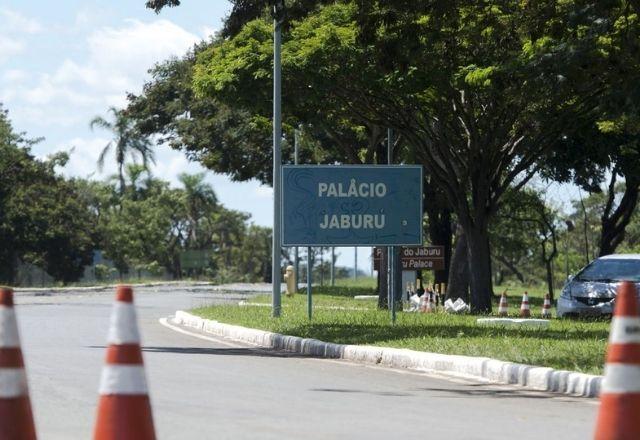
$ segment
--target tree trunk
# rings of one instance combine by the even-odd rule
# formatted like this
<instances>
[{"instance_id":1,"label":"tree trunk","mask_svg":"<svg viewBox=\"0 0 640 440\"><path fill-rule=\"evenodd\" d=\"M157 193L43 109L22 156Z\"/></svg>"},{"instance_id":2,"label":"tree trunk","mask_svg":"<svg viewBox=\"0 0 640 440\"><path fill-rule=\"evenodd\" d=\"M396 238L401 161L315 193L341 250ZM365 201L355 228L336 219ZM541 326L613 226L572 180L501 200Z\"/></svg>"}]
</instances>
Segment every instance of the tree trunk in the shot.
<instances>
[{"instance_id":1,"label":"tree trunk","mask_svg":"<svg viewBox=\"0 0 640 440\"><path fill-rule=\"evenodd\" d=\"M425 178L423 188L425 198L428 202L425 205L425 211L428 217L428 231L430 244L444 246L444 250L445 266L444 270L435 271L434 275L436 284L444 283L448 282L449 276L449 265L445 263L451 262L452 242L452 233L451 210L444 195L428 178Z\"/></svg>"},{"instance_id":2,"label":"tree trunk","mask_svg":"<svg viewBox=\"0 0 640 440\"><path fill-rule=\"evenodd\" d=\"M589 264L591 260L589 248L588 229L588 217L581 191L579 191L580 202L583 214L583 233L585 249L585 265Z\"/></svg>"},{"instance_id":3,"label":"tree trunk","mask_svg":"<svg viewBox=\"0 0 640 440\"><path fill-rule=\"evenodd\" d=\"M13 285L15 282L17 263L18 258L13 250L5 248L6 249L0 250L0 262L3 262L0 265L0 282L9 285Z\"/></svg>"},{"instance_id":4,"label":"tree trunk","mask_svg":"<svg viewBox=\"0 0 640 440\"><path fill-rule=\"evenodd\" d=\"M429 237L432 245L439 245L444 247L444 252L445 266L443 270L435 271L434 275L436 284L447 282L449 277L449 266L445 263L451 261L452 245L451 246L452 238L451 214L450 210L444 209L440 211L439 216L429 216Z\"/></svg>"},{"instance_id":5,"label":"tree trunk","mask_svg":"<svg viewBox=\"0 0 640 440\"><path fill-rule=\"evenodd\" d=\"M552 259L549 259L545 261L546 273L546 278L548 290L551 302L554 302L553 275Z\"/></svg>"},{"instance_id":6,"label":"tree trunk","mask_svg":"<svg viewBox=\"0 0 640 440\"><path fill-rule=\"evenodd\" d=\"M615 190L613 183L609 188L607 205L601 219L601 230L599 256L603 256L615 253L617 247L624 239L626 230L637 205L639 194L639 182L634 178L626 177L624 193L617 207L613 210L613 205L615 198ZM615 178L612 177L612 182L615 183Z\"/></svg>"},{"instance_id":7,"label":"tree trunk","mask_svg":"<svg viewBox=\"0 0 640 440\"><path fill-rule=\"evenodd\" d=\"M448 281L448 285L446 293L446 299L451 299L453 302L459 298L468 303L469 301L469 273L467 243L466 237L462 228L458 226L456 235L457 235L455 246L450 264Z\"/></svg>"},{"instance_id":8,"label":"tree trunk","mask_svg":"<svg viewBox=\"0 0 640 440\"><path fill-rule=\"evenodd\" d=\"M492 287L490 253L489 236L487 229L468 225L465 229L465 234L467 238L467 243L469 263L470 281L470 300L472 313L490 313L492 310L492 299L493 291Z\"/></svg>"}]
</instances>

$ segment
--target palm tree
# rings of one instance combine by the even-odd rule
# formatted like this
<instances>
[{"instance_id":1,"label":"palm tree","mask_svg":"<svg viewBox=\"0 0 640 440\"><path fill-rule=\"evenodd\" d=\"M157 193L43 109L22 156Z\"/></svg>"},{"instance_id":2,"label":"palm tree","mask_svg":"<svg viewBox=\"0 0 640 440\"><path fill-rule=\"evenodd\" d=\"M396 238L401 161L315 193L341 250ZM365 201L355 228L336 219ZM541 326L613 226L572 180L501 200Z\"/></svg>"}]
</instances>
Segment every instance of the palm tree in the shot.
<instances>
[{"instance_id":1,"label":"palm tree","mask_svg":"<svg viewBox=\"0 0 640 440\"><path fill-rule=\"evenodd\" d=\"M118 176L120 188L120 194L124 193L125 188L124 167L127 155L131 156L135 161L138 155L142 160L143 167L148 168L149 161L155 164L155 156L151 147L152 145L148 137L142 134L135 128L134 121L122 110L118 110L114 107L110 107L109 112L113 114L113 120L110 122L100 116L96 116L90 123L90 128L98 127L112 132L113 138L104 148L99 156L97 164L100 171L102 171L107 154L113 149L118 169Z\"/></svg>"},{"instance_id":2,"label":"palm tree","mask_svg":"<svg viewBox=\"0 0 640 440\"><path fill-rule=\"evenodd\" d=\"M217 207L218 202L213 187L204 181L204 173L191 174L181 173L178 177L184 187L185 195L185 202L189 219L189 228L187 236L191 246L198 246L198 242L197 231L200 220Z\"/></svg>"}]
</instances>

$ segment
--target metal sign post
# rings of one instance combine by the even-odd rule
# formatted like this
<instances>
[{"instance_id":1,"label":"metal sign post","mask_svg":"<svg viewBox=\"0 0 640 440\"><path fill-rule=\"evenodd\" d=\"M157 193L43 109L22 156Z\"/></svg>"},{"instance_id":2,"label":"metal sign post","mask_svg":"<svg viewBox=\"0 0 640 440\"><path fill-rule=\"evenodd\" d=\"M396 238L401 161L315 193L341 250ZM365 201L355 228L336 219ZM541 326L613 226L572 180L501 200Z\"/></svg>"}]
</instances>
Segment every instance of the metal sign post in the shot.
<instances>
[{"instance_id":1,"label":"metal sign post","mask_svg":"<svg viewBox=\"0 0 640 440\"><path fill-rule=\"evenodd\" d=\"M307 307L308 319L312 319L313 306L312 305L312 268L313 270L312 264L311 247L307 247Z\"/></svg>"},{"instance_id":2,"label":"metal sign post","mask_svg":"<svg viewBox=\"0 0 640 440\"><path fill-rule=\"evenodd\" d=\"M357 252L358 252L358 246L354 247L354 281L357 281L358 273L357 275L358 269L358 256Z\"/></svg>"},{"instance_id":3,"label":"metal sign post","mask_svg":"<svg viewBox=\"0 0 640 440\"><path fill-rule=\"evenodd\" d=\"M331 287L334 287L335 285L335 247L331 247L331 255L330 276L330 281Z\"/></svg>"}]
</instances>

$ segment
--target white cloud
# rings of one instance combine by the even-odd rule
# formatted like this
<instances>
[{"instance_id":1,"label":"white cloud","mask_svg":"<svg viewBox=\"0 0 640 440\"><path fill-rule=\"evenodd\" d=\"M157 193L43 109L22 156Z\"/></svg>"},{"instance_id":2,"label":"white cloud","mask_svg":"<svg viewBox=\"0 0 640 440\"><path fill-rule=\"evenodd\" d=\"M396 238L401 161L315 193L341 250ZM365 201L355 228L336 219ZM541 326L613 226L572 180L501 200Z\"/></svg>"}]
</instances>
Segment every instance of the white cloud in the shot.
<instances>
[{"instance_id":1,"label":"white cloud","mask_svg":"<svg viewBox=\"0 0 640 440\"><path fill-rule=\"evenodd\" d=\"M12 108L20 108L19 114L51 116L37 120L38 125L44 126L63 123L72 124L77 122L77 115L83 115L87 122L93 115L104 113L109 106L122 107L126 104L126 92L138 92L148 75L147 71L155 64L174 56L181 56L201 38L166 20L158 20L148 23L128 18L121 27L103 27L93 31L86 37L85 44L87 50L85 59L65 59L52 71L35 75L35 82L21 83L19 87L6 88L0 92L0 98L12 104ZM22 49L18 42L0 36L0 59ZM63 119L61 113L67 115Z\"/></svg>"},{"instance_id":2,"label":"white cloud","mask_svg":"<svg viewBox=\"0 0 640 440\"><path fill-rule=\"evenodd\" d=\"M5 71L2 75L2 82L7 83L19 83L25 81L28 77L28 73L23 70L17 69L10 69Z\"/></svg>"},{"instance_id":3,"label":"white cloud","mask_svg":"<svg viewBox=\"0 0 640 440\"><path fill-rule=\"evenodd\" d=\"M179 186L178 175L185 172L192 173L194 172L194 164L190 163L186 157L182 153L162 147L157 147L155 150L157 155L156 160L156 164L151 166L152 174L158 177L169 181L172 186Z\"/></svg>"},{"instance_id":4,"label":"white cloud","mask_svg":"<svg viewBox=\"0 0 640 440\"><path fill-rule=\"evenodd\" d=\"M100 154L104 148L109 142L108 138L99 137L91 138L86 138L76 137L63 144L59 144L54 151L70 151L70 159L65 168L62 170L65 175L70 176L88 178L90 177L103 178L115 173L117 168L109 157L105 162L105 166L102 173L97 172L97 162Z\"/></svg>"},{"instance_id":5,"label":"white cloud","mask_svg":"<svg viewBox=\"0 0 640 440\"><path fill-rule=\"evenodd\" d=\"M2 8L0 11L0 29L2 29L4 33L29 34L35 34L43 31L43 27L39 21L33 18L27 17L18 12L6 8Z\"/></svg>"},{"instance_id":6,"label":"white cloud","mask_svg":"<svg viewBox=\"0 0 640 440\"><path fill-rule=\"evenodd\" d=\"M161 61L171 56L179 56L200 39L198 36L188 32L179 26L167 20L159 20L149 23L144 23L138 20L129 19L125 21L127 26L120 28L105 27L93 33L88 39L90 54L90 63L97 67L108 69L114 69L120 72L142 74L156 62Z\"/></svg>"},{"instance_id":7,"label":"white cloud","mask_svg":"<svg viewBox=\"0 0 640 440\"><path fill-rule=\"evenodd\" d=\"M76 13L75 22L75 27L80 28L87 26L91 24L93 20L93 16L88 9L83 9L85 10L81 10Z\"/></svg>"},{"instance_id":8,"label":"white cloud","mask_svg":"<svg viewBox=\"0 0 640 440\"><path fill-rule=\"evenodd\" d=\"M260 198L273 199L273 188L268 186L260 185L255 188L255 192L256 196Z\"/></svg>"},{"instance_id":9,"label":"white cloud","mask_svg":"<svg viewBox=\"0 0 640 440\"><path fill-rule=\"evenodd\" d=\"M0 35L0 62L4 62L11 57L20 53L24 50L24 43L15 39L6 36Z\"/></svg>"},{"instance_id":10,"label":"white cloud","mask_svg":"<svg viewBox=\"0 0 640 440\"><path fill-rule=\"evenodd\" d=\"M204 39L209 39L215 36L218 31L217 29L207 26L203 26L201 29L201 35L202 33Z\"/></svg>"}]
</instances>

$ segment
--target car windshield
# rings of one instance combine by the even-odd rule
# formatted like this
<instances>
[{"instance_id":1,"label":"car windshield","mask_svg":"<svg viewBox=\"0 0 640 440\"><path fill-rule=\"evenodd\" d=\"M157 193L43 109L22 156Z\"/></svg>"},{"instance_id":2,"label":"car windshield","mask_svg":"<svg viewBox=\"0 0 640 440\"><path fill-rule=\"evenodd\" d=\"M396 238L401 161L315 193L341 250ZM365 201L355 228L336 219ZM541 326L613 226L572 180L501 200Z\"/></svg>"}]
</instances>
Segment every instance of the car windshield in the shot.
<instances>
[{"instance_id":1,"label":"car windshield","mask_svg":"<svg viewBox=\"0 0 640 440\"><path fill-rule=\"evenodd\" d=\"M600 281L604 282L615 281L640 281L640 260L630 259L602 259L593 262L577 275L576 279L582 281Z\"/></svg>"}]
</instances>

